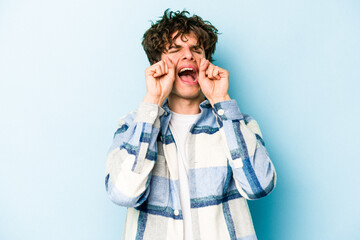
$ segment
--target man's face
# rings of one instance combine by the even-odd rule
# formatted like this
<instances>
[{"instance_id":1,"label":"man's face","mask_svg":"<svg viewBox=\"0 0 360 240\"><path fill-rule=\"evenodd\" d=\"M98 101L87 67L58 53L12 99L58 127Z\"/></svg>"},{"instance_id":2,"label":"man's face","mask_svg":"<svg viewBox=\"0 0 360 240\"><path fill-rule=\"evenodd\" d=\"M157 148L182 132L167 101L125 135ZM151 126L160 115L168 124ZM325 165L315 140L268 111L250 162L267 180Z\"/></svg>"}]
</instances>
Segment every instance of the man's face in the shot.
<instances>
[{"instance_id":1,"label":"man's face","mask_svg":"<svg viewBox=\"0 0 360 240\"><path fill-rule=\"evenodd\" d=\"M189 34L183 36L182 40L180 35L173 43L170 47L170 45L166 46L166 51L162 54L161 59L163 59L166 57L170 58L172 62L176 64L176 75L172 91L169 96L175 96L179 98L188 99L203 99L203 95L199 85L198 80L200 61L205 56L205 52L202 46L197 46L197 38L194 33L190 32ZM172 35L175 36L177 32Z\"/></svg>"}]
</instances>

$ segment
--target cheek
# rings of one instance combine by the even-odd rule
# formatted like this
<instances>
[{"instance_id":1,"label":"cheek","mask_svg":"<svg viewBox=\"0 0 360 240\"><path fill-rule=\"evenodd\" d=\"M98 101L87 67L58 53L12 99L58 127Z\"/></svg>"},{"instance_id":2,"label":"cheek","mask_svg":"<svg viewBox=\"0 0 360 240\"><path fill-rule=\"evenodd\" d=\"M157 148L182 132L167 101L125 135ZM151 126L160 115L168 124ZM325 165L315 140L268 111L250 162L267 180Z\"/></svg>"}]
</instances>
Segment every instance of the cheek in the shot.
<instances>
[{"instance_id":1,"label":"cheek","mask_svg":"<svg viewBox=\"0 0 360 240\"><path fill-rule=\"evenodd\" d=\"M168 56L171 60L173 63L177 63L180 56L179 54L173 54L169 56Z\"/></svg>"},{"instance_id":2,"label":"cheek","mask_svg":"<svg viewBox=\"0 0 360 240\"><path fill-rule=\"evenodd\" d=\"M165 60L165 57L167 57L174 63L176 63L178 60L180 56L175 54L170 54L172 55L168 54L170 55L163 55L161 59L164 60Z\"/></svg>"}]
</instances>

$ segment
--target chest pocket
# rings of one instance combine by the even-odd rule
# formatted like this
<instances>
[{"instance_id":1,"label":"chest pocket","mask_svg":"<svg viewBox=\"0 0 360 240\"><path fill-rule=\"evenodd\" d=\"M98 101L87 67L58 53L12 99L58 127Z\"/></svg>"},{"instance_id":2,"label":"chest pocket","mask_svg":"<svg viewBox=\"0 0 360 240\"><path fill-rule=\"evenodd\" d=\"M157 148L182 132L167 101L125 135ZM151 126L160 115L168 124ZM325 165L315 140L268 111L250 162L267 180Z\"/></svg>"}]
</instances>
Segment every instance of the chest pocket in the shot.
<instances>
[{"instance_id":1,"label":"chest pocket","mask_svg":"<svg viewBox=\"0 0 360 240\"><path fill-rule=\"evenodd\" d=\"M208 151L208 158L207 156L209 167L223 166L227 166L227 161L225 153L223 146L219 146L213 147Z\"/></svg>"},{"instance_id":2,"label":"chest pocket","mask_svg":"<svg viewBox=\"0 0 360 240\"><path fill-rule=\"evenodd\" d=\"M190 153L194 152L194 156L195 168L217 167L222 166L227 166L227 161L223 142L220 134L221 133L217 132L213 134L198 134L193 136L192 141L189 146Z\"/></svg>"}]
</instances>

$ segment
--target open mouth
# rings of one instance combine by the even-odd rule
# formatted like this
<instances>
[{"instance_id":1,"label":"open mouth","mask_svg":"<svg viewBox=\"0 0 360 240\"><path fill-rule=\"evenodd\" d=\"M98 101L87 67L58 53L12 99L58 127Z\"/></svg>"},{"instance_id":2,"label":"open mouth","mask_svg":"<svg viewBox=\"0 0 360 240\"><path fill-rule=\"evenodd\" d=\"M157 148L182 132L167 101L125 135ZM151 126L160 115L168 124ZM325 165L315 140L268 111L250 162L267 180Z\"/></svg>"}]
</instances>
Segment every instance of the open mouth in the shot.
<instances>
[{"instance_id":1,"label":"open mouth","mask_svg":"<svg viewBox=\"0 0 360 240\"><path fill-rule=\"evenodd\" d=\"M195 84L197 83L197 79L198 75L197 70L194 68L188 67L184 67L186 68L183 68L178 71L178 75L180 79L184 82L188 83Z\"/></svg>"}]
</instances>

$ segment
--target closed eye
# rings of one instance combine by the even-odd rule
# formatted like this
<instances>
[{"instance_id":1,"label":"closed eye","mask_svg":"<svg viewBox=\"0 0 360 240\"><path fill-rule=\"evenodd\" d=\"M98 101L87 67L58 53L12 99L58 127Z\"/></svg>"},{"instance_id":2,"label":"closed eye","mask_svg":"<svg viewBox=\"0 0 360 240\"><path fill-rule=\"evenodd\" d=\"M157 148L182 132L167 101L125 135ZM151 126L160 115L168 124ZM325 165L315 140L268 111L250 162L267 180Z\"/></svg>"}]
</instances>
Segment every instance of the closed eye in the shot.
<instances>
[{"instance_id":1,"label":"closed eye","mask_svg":"<svg viewBox=\"0 0 360 240\"><path fill-rule=\"evenodd\" d=\"M199 54L201 54L203 50L201 50L203 49L199 47L195 47L194 46L193 51Z\"/></svg>"},{"instance_id":2,"label":"closed eye","mask_svg":"<svg viewBox=\"0 0 360 240\"><path fill-rule=\"evenodd\" d=\"M180 48L180 46L174 45L172 46L170 46L168 50L169 54L170 53L178 52Z\"/></svg>"}]
</instances>

